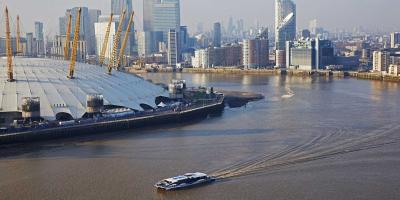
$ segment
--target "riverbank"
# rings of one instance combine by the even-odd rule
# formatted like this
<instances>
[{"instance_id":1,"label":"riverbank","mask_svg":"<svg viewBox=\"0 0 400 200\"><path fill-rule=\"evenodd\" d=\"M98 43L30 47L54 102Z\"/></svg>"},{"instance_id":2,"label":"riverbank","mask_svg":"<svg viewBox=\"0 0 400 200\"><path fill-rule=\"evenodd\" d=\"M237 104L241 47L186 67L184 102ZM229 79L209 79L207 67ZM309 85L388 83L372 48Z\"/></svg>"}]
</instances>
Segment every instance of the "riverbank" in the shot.
<instances>
[{"instance_id":1,"label":"riverbank","mask_svg":"<svg viewBox=\"0 0 400 200\"><path fill-rule=\"evenodd\" d=\"M384 81L393 82L400 82L400 76L398 76L382 75L381 73L377 73L359 72L348 72L349 76L355 78L359 79L374 80Z\"/></svg>"},{"instance_id":2,"label":"riverbank","mask_svg":"<svg viewBox=\"0 0 400 200\"><path fill-rule=\"evenodd\" d=\"M277 75L281 74L281 70L277 69L250 69L230 68L210 68L206 69L198 68L186 68L181 71L184 73L217 73L236 74L262 74L273 75Z\"/></svg>"},{"instance_id":3,"label":"riverbank","mask_svg":"<svg viewBox=\"0 0 400 200\"><path fill-rule=\"evenodd\" d=\"M370 80L376 80L392 82L400 82L400 76L384 75L380 73L372 72L366 72L344 71L334 71L324 70L318 71L296 70L291 70L269 69L251 69L229 68L210 68L206 69L198 68L184 68L180 73L189 73L224 74L239 74L272 75L272 76L279 75L293 76L304 77L326 77L343 78L347 77L359 79ZM149 72L145 70L130 69L126 72L141 75L148 73L171 73L175 71L165 69L165 70L154 72Z\"/></svg>"}]
</instances>

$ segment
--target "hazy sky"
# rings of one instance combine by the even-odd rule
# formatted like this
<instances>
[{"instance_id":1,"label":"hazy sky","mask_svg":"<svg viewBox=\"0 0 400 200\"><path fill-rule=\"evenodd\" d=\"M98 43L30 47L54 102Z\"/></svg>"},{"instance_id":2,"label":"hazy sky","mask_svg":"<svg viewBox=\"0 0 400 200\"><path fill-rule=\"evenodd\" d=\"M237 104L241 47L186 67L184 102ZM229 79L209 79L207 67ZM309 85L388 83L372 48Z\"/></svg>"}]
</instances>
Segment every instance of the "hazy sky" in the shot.
<instances>
[{"instance_id":1,"label":"hazy sky","mask_svg":"<svg viewBox=\"0 0 400 200\"><path fill-rule=\"evenodd\" d=\"M297 5L298 25L298 29L307 27L309 20L316 18L322 26L330 30L337 28L344 29L352 29L353 27L362 26L371 30L385 30L392 31L396 30L400 31L400 23L399 16L400 0L295 0ZM252 26L258 21L262 25L272 28L274 19L274 0L181 0L181 11L182 25L188 25L190 30L196 31L197 23L202 22L206 28L211 27L211 24L216 21L227 21L231 15L236 19L243 18L247 26ZM23 25L23 32L33 32L33 22L36 20L44 22L47 34L56 34L58 31L58 17L62 15L67 8L78 6L84 6L101 9L104 13L109 13L111 0L1 0L1 9L3 9L7 3L14 20L16 14L20 14ZM134 10L137 11L136 26L141 28L142 24L142 0L134 0ZM2 26L4 22L3 12L1 13Z\"/></svg>"}]
</instances>

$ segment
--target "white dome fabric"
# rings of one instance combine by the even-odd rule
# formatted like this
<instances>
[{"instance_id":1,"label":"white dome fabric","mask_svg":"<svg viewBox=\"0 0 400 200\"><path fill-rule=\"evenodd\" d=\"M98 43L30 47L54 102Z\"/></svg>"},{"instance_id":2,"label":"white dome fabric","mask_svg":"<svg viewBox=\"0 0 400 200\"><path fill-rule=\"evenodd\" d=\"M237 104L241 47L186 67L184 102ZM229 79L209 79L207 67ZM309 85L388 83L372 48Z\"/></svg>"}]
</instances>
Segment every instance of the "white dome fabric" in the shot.
<instances>
[{"instance_id":1,"label":"white dome fabric","mask_svg":"<svg viewBox=\"0 0 400 200\"><path fill-rule=\"evenodd\" d=\"M56 113L67 113L75 118L79 118L84 115L86 108L86 96L90 94L100 94L104 96L105 105L113 105L122 106L138 110L142 110L140 104L146 104L155 107L155 98L158 96L168 96L168 92L162 88L143 79L135 75L117 71L113 71L111 75L106 74L107 69L103 67L81 63L77 63L75 70L75 79L69 80L67 77L69 65L68 61L46 59L28 58L17 58L13 60L15 82L7 82L7 76L6 59L0 59L0 112L10 112L21 111L21 102L23 97L39 97L41 102L41 116L47 120L56 120Z\"/></svg>"}]
</instances>

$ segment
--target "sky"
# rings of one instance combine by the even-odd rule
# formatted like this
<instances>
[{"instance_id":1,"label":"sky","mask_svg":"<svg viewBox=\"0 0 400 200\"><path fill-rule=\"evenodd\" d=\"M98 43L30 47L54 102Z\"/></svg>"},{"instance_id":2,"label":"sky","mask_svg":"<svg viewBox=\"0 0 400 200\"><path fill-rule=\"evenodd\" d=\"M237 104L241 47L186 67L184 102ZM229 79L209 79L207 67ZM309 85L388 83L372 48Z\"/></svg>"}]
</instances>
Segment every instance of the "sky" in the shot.
<instances>
[{"instance_id":1,"label":"sky","mask_svg":"<svg viewBox=\"0 0 400 200\"><path fill-rule=\"evenodd\" d=\"M298 29L307 28L310 20L317 19L319 24L323 27L329 30L343 29L352 30L356 27L361 26L369 30L400 31L400 21L398 16L400 5L400 0L294 0L297 5L297 17ZM274 0L181 0L181 15L182 25L189 25L189 31L193 32L196 31L198 23L203 23L206 29L210 28L214 22L221 21L226 23L230 17L237 19L244 19L245 23L247 27L255 25L257 21L260 25L273 28L274 16ZM12 19L16 19L15 15L19 14L22 22L22 32L34 32L33 26L34 21L41 21L45 23L45 29L46 35L55 35L58 31L58 17L62 16L67 8L79 6L85 6L102 10L104 15L110 12L110 0L0 0L2 11L6 4L9 8ZM135 21L136 27L140 30L142 26L142 0L133 0L134 9L137 13ZM0 13L2 27L4 23L4 14Z\"/></svg>"}]
</instances>

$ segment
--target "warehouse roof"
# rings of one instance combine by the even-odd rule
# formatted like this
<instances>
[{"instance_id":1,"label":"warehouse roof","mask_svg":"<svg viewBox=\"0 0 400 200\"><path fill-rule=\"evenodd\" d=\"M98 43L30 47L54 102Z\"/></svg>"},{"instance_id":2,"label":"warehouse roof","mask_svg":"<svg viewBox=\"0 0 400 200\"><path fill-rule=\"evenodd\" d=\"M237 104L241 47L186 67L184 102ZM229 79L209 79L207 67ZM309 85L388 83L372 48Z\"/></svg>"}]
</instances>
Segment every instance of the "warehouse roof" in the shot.
<instances>
[{"instance_id":1,"label":"warehouse roof","mask_svg":"<svg viewBox=\"0 0 400 200\"><path fill-rule=\"evenodd\" d=\"M138 110L142 110L139 104L147 104L155 107L155 98L158 96L164 96L169 95L164 89L137 76L117 71L113 71L112 75L106 74L106 68L98 66L78 63L75 69L75 79L69 80L67 78L69 62L60 60L21 58L16 58L14 61L14 74L15 82L7 82L6 65L6 59L0 59L0 112L8 112L21 111L21 102L23 97L39 97L41 102L41 115L44 119L55 120L58 113L67 113L76 118L80 118L85 114L86 106L86 97L90 94L102 94L106 105L113 105L122 106Z\"/></svg>"}]
</instances>

